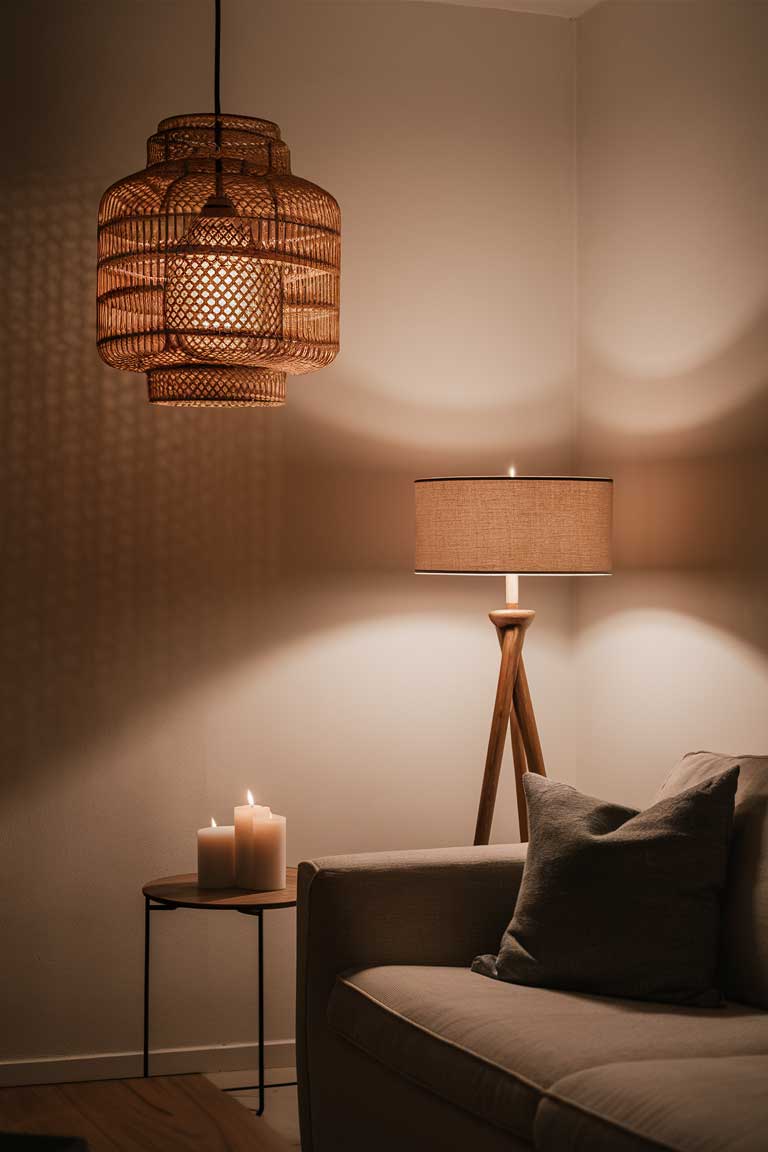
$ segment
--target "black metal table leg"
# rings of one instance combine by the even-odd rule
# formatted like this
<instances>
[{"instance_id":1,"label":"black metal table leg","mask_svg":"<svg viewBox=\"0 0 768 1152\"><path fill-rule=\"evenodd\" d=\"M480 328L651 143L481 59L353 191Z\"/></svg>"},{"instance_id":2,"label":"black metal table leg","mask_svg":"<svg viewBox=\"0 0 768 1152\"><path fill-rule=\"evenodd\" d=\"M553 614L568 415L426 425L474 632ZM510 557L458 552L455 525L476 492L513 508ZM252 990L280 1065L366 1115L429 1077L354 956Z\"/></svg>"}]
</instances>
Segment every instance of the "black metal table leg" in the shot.
<instances>
[{"instance_id":1,"label":"black metal table leg","mask_svg":"<svg viewBox=\"0 0 768 1152\"><path fill-rule=\"evenodd\" d=\"M151 955L150 936L151 913L156 911L175 910L174 907L151 903L151 898L145 895L144 959L143 1020L143 1057L142 1074L145 1078L149 1076L149 1047L150 1025L150 959Z\"/></svg>"},{"instance_id":2,"label":"black metal table leg","mask_svg":"<svg viewBox=\"0 0 768 1152\"><path fill-rule=\"evenodd\" d=\"M259 1106L256 1114L260 1117L264 1113L265 1099L265 1060L264 1017L264 974L263 923L263 913L260 909L257 914L258 922L258 1004L259 1026L258 1036L259 1054Z\"/></svg>"},{"instance_id":3,"label":"black metal table leg","mask_svg":"<svg viewBox=\"0 0 768 1152\"><path fill-rule=\"evenodd\" d=\"M144 970L143 1033L143 1077L149 1077L149 988L150 966L150 899L145 896L144 941Z\"/></svg>"}]
</instances>

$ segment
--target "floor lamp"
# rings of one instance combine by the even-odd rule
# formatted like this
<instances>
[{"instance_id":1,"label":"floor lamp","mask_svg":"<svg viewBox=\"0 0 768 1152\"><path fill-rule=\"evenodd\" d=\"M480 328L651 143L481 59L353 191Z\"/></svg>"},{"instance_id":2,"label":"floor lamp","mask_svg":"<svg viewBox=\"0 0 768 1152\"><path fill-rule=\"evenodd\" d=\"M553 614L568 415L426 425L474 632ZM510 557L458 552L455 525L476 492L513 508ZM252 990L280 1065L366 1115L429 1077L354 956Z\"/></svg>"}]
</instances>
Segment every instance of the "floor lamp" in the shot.
<instances>
[{"instance_id":1,"label":"floor lamp","mask_svg":"<svg viewBox=\"0 0 768 1152\"><path fill-rule=\"evenodd\" d=\"M611 568L612 479L571 477L511 476L434 478L415 481L416 534L415 569L418 573L504 575L506 579L506 607L489 613L501 646L501 661L474 838L475 845L489 842L507 727L510 731L521 841L529 839L522 776L528 770L545 775L545 767L522 655L524 636L536 613L518 606L518 575L609 575Z\"/></svg>"}]
</instances>

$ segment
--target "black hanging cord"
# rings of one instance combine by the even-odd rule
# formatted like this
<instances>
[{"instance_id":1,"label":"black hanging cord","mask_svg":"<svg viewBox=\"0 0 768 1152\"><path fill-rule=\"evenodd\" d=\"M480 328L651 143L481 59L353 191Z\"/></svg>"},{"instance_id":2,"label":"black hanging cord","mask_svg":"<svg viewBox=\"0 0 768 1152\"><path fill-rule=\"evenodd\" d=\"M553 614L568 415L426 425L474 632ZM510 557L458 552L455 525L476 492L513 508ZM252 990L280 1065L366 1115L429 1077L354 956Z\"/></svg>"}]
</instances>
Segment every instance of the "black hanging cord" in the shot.
<instances>
[{"instance_id":1,"label":"black hanging cord","mask_svg":"<svg viewBox=\"0 0 768 1152\"><path fill-rule=\"evenodd\" d=\"M219 117L221 113L220 92L220 66L221 44L221 0L215 0L215 44L214 49L215 53L214 68L214 108L216 117Z\"/></svg>"},{"instance_id":2,"label":"black hanging cord","mask_svg":"<svg viewBox=\"0 0 768 1152\"><path fill-rule=\"evenodd\" d=\"M221 44L221 0L214 0L215 8L214 67L214 140L216 155L215 171L216 175L216 197L221 197L223 192L221 148L221 102L220 98Z\"/></svg>"}]
</instances>

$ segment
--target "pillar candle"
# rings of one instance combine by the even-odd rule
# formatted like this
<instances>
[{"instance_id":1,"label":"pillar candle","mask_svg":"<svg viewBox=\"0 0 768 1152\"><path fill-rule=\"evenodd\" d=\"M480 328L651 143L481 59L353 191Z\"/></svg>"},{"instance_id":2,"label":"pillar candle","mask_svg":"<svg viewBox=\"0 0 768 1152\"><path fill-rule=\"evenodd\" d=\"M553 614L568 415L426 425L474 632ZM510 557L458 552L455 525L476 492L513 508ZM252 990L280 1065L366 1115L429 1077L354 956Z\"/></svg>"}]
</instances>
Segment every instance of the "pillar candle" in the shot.
<instances>
[{"instance_id":1,"label":"pillar candle","mask_svg":"<svg viewBox=\"0 0 768 1152\"><path fill-rule=\"evenodd\" d=\"M198 830L198 887L213 889L228 888L235 886L235 826L217 826L212 818L211 826Z\"/></svg>"},{"instance_id":2,"label":"pillar candle","mask_svg":"<svg viewBox=\"0 0 768 1152\"><path fill-rule=\"evenodd\" d=\"M252 793L249 789L247 793L248 804L236 806L234 810L235 844L235 866L236 886L241 887L250 887L247 883L241 883L241 879L250 874L251 862L253 850L253 836L252 827L254 818L265 819L269 811L268 807L255 804Z\"/></svg>"},{"instance_id":3,"label":"pillar candle","mask_svg":"<svg viewBox=\"0 0 768 1152\"><path fill-rule=\"evenodd\" d=\"M249 804L235 807L235 883L237 887L258 892L278 890L286 887L286 818L272 813L269 807L254 804L249 791Z\"/></svg>"}]
</instances>

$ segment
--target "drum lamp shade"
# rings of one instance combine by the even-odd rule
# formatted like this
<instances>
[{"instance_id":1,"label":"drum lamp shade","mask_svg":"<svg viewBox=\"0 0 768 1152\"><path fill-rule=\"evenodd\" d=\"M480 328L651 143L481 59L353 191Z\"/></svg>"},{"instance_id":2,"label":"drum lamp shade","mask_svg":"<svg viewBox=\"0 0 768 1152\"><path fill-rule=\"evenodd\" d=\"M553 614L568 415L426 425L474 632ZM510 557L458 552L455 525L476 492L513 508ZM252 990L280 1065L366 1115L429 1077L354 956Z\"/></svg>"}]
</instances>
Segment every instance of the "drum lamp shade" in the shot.
<instances>
[{"instance_id":1,"label":"drum lamp shade","mask_svg":"<svg viewBox=\"0 0 768 1152\"><path fill-rule=\"evenodd\" d=\"M604 478L568 477L495 476L434 478L415 481L416 540L415 545L415 571L422 573L592 575L611 573L612 480Z\"/></svg>"}]
</instances>

